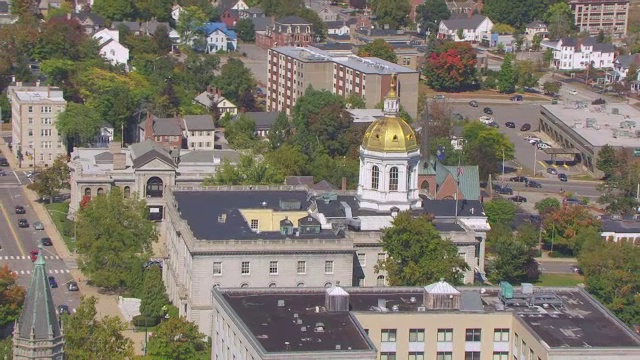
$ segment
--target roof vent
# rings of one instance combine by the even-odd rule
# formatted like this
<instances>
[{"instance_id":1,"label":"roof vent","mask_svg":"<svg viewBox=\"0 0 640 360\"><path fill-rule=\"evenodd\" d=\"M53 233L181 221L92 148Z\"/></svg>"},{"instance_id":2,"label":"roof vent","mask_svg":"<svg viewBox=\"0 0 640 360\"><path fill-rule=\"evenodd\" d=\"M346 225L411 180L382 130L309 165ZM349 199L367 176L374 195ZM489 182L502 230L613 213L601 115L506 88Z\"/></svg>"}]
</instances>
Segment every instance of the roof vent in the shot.
<instances>
[{"instance_id":1,"label":"roof vent","mask_svg":"<svg viewBox=\"0 0 640 360\"><path fill-rule=\"evenodd\" d=\"M612 108L611 110L612 114L617 115L619 114L619 108Z\"/></svg>"},{"instance_id":2,"label":"roof vent","mask_svg":"<svg viewBox=\"0 0 640 360\"><path fill-rule=\"evenodd\" d=\"M341 350L341 346L342 345L338 344L336 345L335 346L336 351L337 350Z\"/></svg>"},{"instance_id":3,"label":"roof vent","mask_svg":"<svg viewBox=\"0 0 640 360\"><path fill-rule=\"evenodd\" d=\"M302 333L303 331L303 333L307 332L307 328L306 326L302 326L300 329Z\"/></svg>"},{"instance_id":4,"label":"roof vent","mask_svg":"<svg viewBox=\"0 0 640 360\"><path fill-rule=\"evenodd\" d=\"M533 284L529 283L523 283L521 284L522 288L522 293L525 294L533 294Z\"/></svg>"},{"instance_id":5,"label":"roof vent","mask_svg":"<svg viewBox=\"0 0 640 360\"><path fill-rule=\"evenodd\" d=\"M285 301L283 299L279 299L281 300L278 300L277 306L280 307L284 307L285 305Z\"/></svg>"},{"instance_id":6,"label":"roof vent","mask_svg":"<svg viewBox=\"0 0 640 360\"><path fill-rule=\"evenodd\" d=\"M266 201L262 201L260 205L264 208L268 207L267 206L267 202Z\"/></svg>"},{"instance_id":7,"label":"roof vent","mask_svg":"<svg viewBox=\"0 0 640 360\"><path fill-rule=\"evenodd\" d=\"M317 322L314 328L314 332L317 333L324 333L324 324L320 322Z\"/></svg>"},{"instance_id":8,"label":"roof vent","mask_svg":"<svg viewBox=\"0 0 640 360\"><path fill-rule=\"evenodd\" d=\"M418 312L426 312L426 307L424 306L419 306L417 309Z\"/></svg>"},{"instance_id":9,"label":"roof vent","mask_svg":"<svg viewBox=\"0 0 640 360\"><path fill-rule=\"evenodd\" d=\"M417 302L416 297L410 297L410 300L409 300L411 304L415 304Z\"/></svg>"},{"instance_id":10,"label":"roof vent","mask_svg":"<svg viewBox=\"0 0 640 360\"><path fill-rule=\"evenodd\" d=\"M392 306L392 311L395 312L399 312L399 305L396 304Z\"/></svg>"},{"instance_id":11,"label":"roof vent","mask_svg":"<svg viewBox=\"0 0 640 360\"><path fill-rule=\"evenodd\" d=\"M297 319L296 324L298 325L302 325L302 319Z\"/></svg>"}]
</instances>

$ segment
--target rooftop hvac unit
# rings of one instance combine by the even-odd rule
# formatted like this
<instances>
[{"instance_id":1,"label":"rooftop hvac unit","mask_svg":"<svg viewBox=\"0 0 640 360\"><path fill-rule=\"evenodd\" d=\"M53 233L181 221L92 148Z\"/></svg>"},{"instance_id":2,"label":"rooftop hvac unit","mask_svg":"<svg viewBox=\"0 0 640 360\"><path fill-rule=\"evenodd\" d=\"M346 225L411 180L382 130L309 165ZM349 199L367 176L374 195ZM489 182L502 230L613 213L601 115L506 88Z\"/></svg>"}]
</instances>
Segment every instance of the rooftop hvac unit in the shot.
<instances>
[{"instance_id":1,"label":"rooftop hvac unit","mask_svg":"<svg viewBox=\"0 0 640 360\"><path fill-rule=\"evenodd\" d=\"M597 123L597 122L595 118L587 118L586 121L586 128L595 128Z\"/></svg>"},{"instance_id":2,"label":"rooftop hvac unit","mask_svg":"<svg viewBox=\"0 0 640 360\"><path fill-rule=\"evenodd\" d=\"M619 114L619 108L612 108L612 114L617 115Z\"/></svg>"}]
</instances>

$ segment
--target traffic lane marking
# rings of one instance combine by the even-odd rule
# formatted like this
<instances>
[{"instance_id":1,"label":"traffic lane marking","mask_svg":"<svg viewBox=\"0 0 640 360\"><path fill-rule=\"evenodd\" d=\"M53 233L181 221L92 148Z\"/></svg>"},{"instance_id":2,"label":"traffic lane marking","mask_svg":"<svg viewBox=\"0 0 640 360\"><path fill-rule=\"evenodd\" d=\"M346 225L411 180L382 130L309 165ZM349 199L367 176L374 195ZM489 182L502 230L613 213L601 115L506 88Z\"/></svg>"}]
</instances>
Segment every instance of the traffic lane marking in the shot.
<instances>
[{"instance_id":1,"label":"traffic lane marking","mask_svg":"<svg viewBox=\"0 0 640 360\"><path fill-rule=\"evenodd\" d=\"M21 255L24 256L26 254L23 248L19 238L13 226L6 210L4 206L0 200L0 210L3 214L5 218L7 225L9 228L15 240Z\"/></svg>"}]
</instances>

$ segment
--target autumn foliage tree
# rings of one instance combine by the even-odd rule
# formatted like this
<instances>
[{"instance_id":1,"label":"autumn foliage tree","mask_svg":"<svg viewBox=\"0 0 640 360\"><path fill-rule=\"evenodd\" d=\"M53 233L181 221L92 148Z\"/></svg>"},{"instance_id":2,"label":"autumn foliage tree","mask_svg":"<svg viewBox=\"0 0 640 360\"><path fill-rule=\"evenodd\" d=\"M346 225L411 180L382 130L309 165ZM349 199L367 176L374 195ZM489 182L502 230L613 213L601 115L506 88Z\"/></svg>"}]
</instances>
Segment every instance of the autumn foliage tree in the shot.
<instances>
[{"instance_id":1,"label":"autumn foliage tree","mask_svg":"<svg viewBox=\"0 0 640 360\"><path fill-rule=\"evenodd\" d=\"M397 62L397 57L394 50L392 46L383 39L377 39L372 42L360 48L357 55L361 57L376 57L388 61L395 63Z\"/></svg>"},{"instance_id":2,"label":"autumn foliage tree","mask_svg":"<svg viewBox=\"0 0 640 360\"><path fill-rule=\"evenodd\" d=\"M600 229L601 224L599 220L592 215L587 207L576 205L566 205L555 210L545 213L543 220L543 228L545 241L549 244L553 242L553 249L562 253L576 255L579 251L585 236L588 230Z\"/></svg>"},{"instance_id":3,"label":"autumn foliage tree","mask_svg":"<svg viewBox=\"0 0 640 360\"><path fill-rule=\"evenodd\" d=\"M25 289L16 284L17 276L12 273L7 264L5 264L0 270L0 326L14 321L19 317L25 297Z\"/></svg>"},{"instance_id":4,"label":"autumn foliage tree","mask_svg":"<svg viewBox=\"0 0 640 360\"><path fill-rule=\"evenodd\" d=\"M427 84L432 88L439 91L458 91L472 88L477 85L477 80L476 69L477 59L474 50L469 43L448 41L441 44L428 58L423 70L423 75L425 76Z\"/></svg>"}]
</instances>

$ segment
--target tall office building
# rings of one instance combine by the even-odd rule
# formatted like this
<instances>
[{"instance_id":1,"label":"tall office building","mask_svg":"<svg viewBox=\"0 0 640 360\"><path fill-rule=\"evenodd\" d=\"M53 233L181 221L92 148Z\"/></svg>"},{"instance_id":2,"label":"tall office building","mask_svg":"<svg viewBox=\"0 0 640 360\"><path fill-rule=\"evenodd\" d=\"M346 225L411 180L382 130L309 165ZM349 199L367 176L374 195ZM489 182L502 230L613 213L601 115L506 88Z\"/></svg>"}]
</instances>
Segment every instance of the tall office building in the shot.
<instances>
[{"instance_id":1,"label":"tall office building","mask_svg":"<svg viewBox=\"0 0 640 360\"><path fill-rule=\"evenodd\" d=\"M615 38L622 38L626 35L628 23L629 8L630 0L571 0L570 5L575 17L575 24L578 28L580 32L587 32L591 35L596 35L601 31Z\"/></svg>"},{"instance_id":2,"label":"tall office building","mask_svg":"<svg viewBox=\"0 0 640 360\"><path fill-rule=\"evenodd\" d=\"M66 154L65 146L55 126L58 114L65 109L66 103L61 89L45 86L24 86L19 82L15 85L8 88L7 95L11 104L12 116L12 150L17 158L20 167L45 167L51 165L58 156Z\"/></svg>"}]
</instances>

